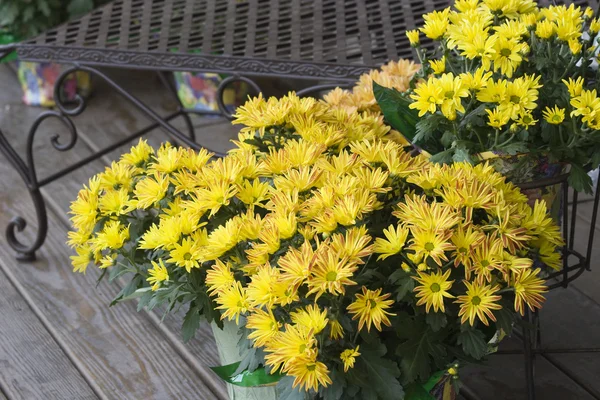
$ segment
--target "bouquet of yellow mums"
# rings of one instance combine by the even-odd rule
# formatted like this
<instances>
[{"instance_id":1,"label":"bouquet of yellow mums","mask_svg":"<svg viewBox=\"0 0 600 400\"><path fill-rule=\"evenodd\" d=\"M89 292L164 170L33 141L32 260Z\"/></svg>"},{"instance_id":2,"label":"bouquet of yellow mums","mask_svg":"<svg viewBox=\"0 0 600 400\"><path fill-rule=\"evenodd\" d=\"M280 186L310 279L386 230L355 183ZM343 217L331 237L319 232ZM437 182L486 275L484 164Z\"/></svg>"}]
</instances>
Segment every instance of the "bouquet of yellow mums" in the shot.
<instances>
[{"instance_id":1,"label":"bouquet of yellow mums","mask_svg":"<svg viewBox=\"0 0 600 400\"><path fill-rule=\"evenodd\" d=\"M424 15L424 24L419 30L409 31L407 35L421 62L421 69L415 74L406 91L388 84L385 79L375 79L375 96L387 122L402 133L410 142L431 156L431 161L444 163L468 161L472 163L495 156L520 155L519 160L523 163L543 157L546 164L570 163L569 183L578 191L591 191L591 180L586 173L600 164L600 99L598 95L597 40L600 24L592 9L561 5L538 8L535 0L456 0L453 7ZM423 36L438 43L435 50L429 52L419 44ZM528 178L523 168L517 168L511 178L517 181Z\"/></svg>"},{"instance_id":2,"label":"bouquet of yellow mums","mask_svg":"<svg viewBox=\"0 0 600 400\"><path fill-rule=\"evenodd\" d=\"M234 149L223 159L212 159L210 154L164 145L156 151L143 141L87 183L71 206L73 227L68 240L78 254L71 258L76 271L84 272L93 263L112 279L127 277L128 282L115 301L137 298L141 307L165 306L167 313L182 306L187 309L182 330L185 341L193 337L202 317L220 327L234 325L240 336L240 360L220 376L240 386L249 375L258 384L271 385L279 399L440 399L457 385L457 365L483 359L500 336L508 334L525 309L540 309L546 289L539 266L559 266L560 234L541 201L530 207L524 194L488 165L463 163L440 165L406 152L377 112L349 110L339 106L333 93L329 102L289 95L280 99L256 97L238 109L236 122L243 125Z\"/></svg>"}]
</instances>

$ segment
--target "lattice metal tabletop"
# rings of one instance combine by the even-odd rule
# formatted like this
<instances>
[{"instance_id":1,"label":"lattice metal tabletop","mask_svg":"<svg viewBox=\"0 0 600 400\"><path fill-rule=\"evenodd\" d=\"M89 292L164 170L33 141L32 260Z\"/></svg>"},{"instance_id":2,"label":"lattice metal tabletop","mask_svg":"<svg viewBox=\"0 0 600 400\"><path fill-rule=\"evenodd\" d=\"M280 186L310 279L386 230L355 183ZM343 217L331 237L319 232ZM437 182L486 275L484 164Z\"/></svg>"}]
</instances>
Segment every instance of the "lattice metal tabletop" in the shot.
<instances>
[{"instance_id":1,"label":"lattice metal tabletop","mask_svg":"<svg viewBox=\"0 0 600 400\"><path fill-rule=\"evenodd\" d=\"M354 81L363 73L390 60L413 57L404 32L421 24L423 13L449 6L449 0L118 0L98 9L80 19L67 23L36 38L19 44L17 49L20 60L38 61L75 62L80 64L168 70L194 70L211 72L294 77Z\"/></svg>"}]
</instances>

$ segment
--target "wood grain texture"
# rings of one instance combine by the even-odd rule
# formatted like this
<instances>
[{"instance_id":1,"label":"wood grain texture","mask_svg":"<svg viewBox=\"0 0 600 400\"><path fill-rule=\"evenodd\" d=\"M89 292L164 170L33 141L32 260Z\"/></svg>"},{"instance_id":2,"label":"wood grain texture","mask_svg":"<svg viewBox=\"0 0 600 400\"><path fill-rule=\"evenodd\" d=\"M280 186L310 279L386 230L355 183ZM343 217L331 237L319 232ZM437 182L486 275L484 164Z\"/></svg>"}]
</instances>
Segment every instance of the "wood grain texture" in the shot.
<instances>
[{"instance_id":1,"label":"wood grain texture","mask_svg":"<svg viewBox=\"0 0 600 400\"><path fill-rule=\"evenodd\" d=\"M30 308L26 301L13 286L3 271L6 267L6 260L0 260L0 322L0 381L4 390L10 398L21 399L70 398L83 399L97 399L97 397L76 368Z\"/></svg>"},{"instance_id":2,"label":"wood grain texture","mask_svg":"<svg viewBox=\"0 0 600 400\"><path fill-rule=\"evenodd\" d=\"M52 322L73 353L82 360L90 375L108 398L128 398L132 399L149 398L161 399L174 398L216 398L215 394L210 391L197 373L189 368L172 346L148 319L144 313L137 313L133 303L126 303L113 308L107 308L108 301L116 295L118 288L105 282L94 288L98 273L93 269L85 275L72 273L68 257L70 252L64 244L66 229L50 214L49 222L50 234L39 253L37 262L29 264L13 264L8 266L34 300ZM17 212L27 218L34 218L31 211L3 197L0 224L8 223L7 216ZM12 262L13 258L12 252L3 242L0 246L0 258Z\"/></svg>"},{"instance_id":3,"label":"wood grain texture","mask_svg":"<svg viewBox=\"0 0 600 400\"><path fill-rule=\"evenodd\" d=\"M39 261L32 264L16 264L14 254L4 240L0 241L0 254L39 307L43 309L74 353L83 360L88 371L108 398L161 398L223 398L224 391L217 385L203 382L207 375L190 366L178 352L178 344L156 327L156 317L136 312L133 302L109 309L107 305L120 289L114 285L102 284L94 290L97 271L91 271L86 275L72 274L68 256L72 253L65 245L66 233L64 222L49 213L49 235L38 255ZM16 172L3 162L0 166L0 226L6 226L13 215L22 215L32 226L36 225L35 215L27 193ZM97 161L48 186L46 191L48 203L66 208L84 182L94 173L103 169L104 165ZM10 140L22 151L25 138L22 127L28 127L41 110L20 106L18 97L13 97L14 102L0 110L0 124ZM34 147L38 172L55 171L59 162L65 165L89 153L84 143L78 143L77 148L65 153L59 153L37 138ZM23 237L31 236L31 231L27 229ZM40 139L52 129L40 133ZM64 216L64 208L59 213ZM210 390L211 385L216 393Z\"/></svg>"}]
</instances>

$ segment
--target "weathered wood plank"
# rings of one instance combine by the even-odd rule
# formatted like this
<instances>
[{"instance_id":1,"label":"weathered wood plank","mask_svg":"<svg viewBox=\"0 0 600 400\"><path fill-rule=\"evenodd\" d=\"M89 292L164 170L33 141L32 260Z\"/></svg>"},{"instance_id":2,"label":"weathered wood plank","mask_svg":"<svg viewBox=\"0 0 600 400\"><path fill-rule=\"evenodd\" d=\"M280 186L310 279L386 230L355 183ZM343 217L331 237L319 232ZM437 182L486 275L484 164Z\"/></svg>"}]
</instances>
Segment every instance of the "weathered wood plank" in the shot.
<instances>
[{"instance_id":1,"label":"weathered wood plank","mask_svg":"<svg viewBox=\"0 0 600 400\"><path fill-rule=\"evenodd\" d=\"M34 313L26 301L13 285L4 271L8 266L7 260L0 260L0 329L0 381L4 389L11 398L32 399L61 398L96 399L97 397L79 372ZM0 399L4 398L0 391Z\"/></svg>"},{"instance_id":2,"label":"weathered wood plank","mask_svg":"<svg viewBox=\"0 0 600 400\"><path fill-rule=\"evenodd\" d=\"M145 316L136 317L145 320L161 333L177 352L167 356L175 358L179 355L190 367L203 377L220 395L224 395L224 385L216 377L206 370L205 365L218 365L218 358L209 327L204 326L198 334L199 339L195 343L193 355L181 344L179 332L181 321L172 322L170 331L168 323L160 324L156 314L141 313ZM55 212L63 226L68 226L67 211L71 200L75 198L77 192L90 176L104 169L104 163L96 161L45 187L44 192L48 208ZM56 170L59 164L66 165L91 153L84 141L80 140L74 149L64 153L60 153L49 147L47 140L52 133L61 132L61 125L55 125L56 130L44 126L35 142L34 151L38 171L43 174L48 170ZM0 126L4 128L7 135L21 153L24 151L24 134L16 130L29 126L39 113L39 109L20 105L17 94L7 96L11 102L0 113ZM129 124L131 129L140 128L139 115L121 119L111 117L102 125L96 116L104 114L102 108L94 112L92 106L83 115L89 116L92 121L78 117L77 127L81 130L89 130L92 135L102 135L105 128L113 132L113 138L124 131L124 127L117 125L123 123ZM107 93L109 104L103 104L107 109L126 109L122 99L113 93ZM8 94L15 89L15 83L9 84L10 80L3 80L0 85L7 89L2 92ZM15 173L11 172L15 187L23 187ZM106 307L112 296L101 297L102 306ZM32 237L33 229L27 228L24 241ZM58 242L62 244L66 238L66 233L59 234ZM22 206L31 207L26 194ZM27 221L35 227L36 221L29 215ZM89 285L84 291L93 291L93 286ZM56 236L57 232L50 231L50 235ZM66 254L71 254L63 244ZM101 96L91 100L101 99Z\"/></svg>"},{"instance_id":3,"label":"weathered wood plank","mask_svg":"<svg viewBox=\"0 0 600 400\"><path fill-rule=\"evenodd\" d=\"M90 271L85 275L73 274L68 259L69 251L65 246L66 230L51 214L49 218L50 234L45 245L39 252L39 261L29 264L11 265L11 270L36 303L44 312L73 352L82 362L98 385L108 398L216 398L203 381L204 377L190 368L144 313L136 313L134 304L130 303L109 309L105 303L118 292L117 287L102 282L95 291L93 287L98 276L97 271ZM0 217L0 224L8 223L8 215L18 212L28 218L33 218L32 211L24 209L19 202L3 196ZM0 257L6 260L13 260L13 253L3 242L0 246ZM4 186L2 193L7 192Z\"/></svg>"},{"instance_id":4,"label":"weathered wood plank","mask_svg":"<svg viewBox=\"0 0 600 400\"><path fill-rule=\"evenodd\" d=\"M217 394L210 391L202 380L206 379L207 373L191 367L178 353L176 343L166 340L163 330L157 329L154 323L156 318L143 313L136 313L134 304L108 309L107 304L119 288L102 284L96 292L93 287L97 272L92 272L85 276L73 274L70 270L68 255L72 252L65 247L66 229L51 213L49 235L45 244L39 253L40 261L27 266L17 265L12 266L18 279L36 301L49 309L48 317L66 339L73 352L81 358L104 392L112 398L224 398L222 388L212 385ZM4 161L0 166L1 176L0 226L6 226L11 215L22 215L31 225L36 226L35 216L26 192L16 173ZM21 130L29 125L40 110L20 106L18 97L12 96L9 101L15 102L0 112L0 125L21 151L25 136ZM50 199L64 207L74 197L82 182L86 181L94 173L104 168L99 162L82 169L48 186ZM56 170L56 162L66 163L89 152L83 143L69 152L58 154L45 143L36 140L35 151L38 170ZM0 253L5 260L14 260L14 254L2 239L0 243ZM32 236L28 229L24 236Z\"/></svg>"}]
</instances>

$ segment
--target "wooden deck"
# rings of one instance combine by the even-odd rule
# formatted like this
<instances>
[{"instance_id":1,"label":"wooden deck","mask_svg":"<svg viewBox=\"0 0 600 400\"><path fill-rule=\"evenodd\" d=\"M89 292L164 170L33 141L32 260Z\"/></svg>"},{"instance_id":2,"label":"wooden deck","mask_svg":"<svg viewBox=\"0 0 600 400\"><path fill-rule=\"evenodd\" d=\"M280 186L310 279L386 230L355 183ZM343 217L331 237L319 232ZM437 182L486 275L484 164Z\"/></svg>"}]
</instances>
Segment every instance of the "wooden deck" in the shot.
<instances>
[{"instance_id":1,"label":"wooden deck","mask_svg":"<svg viewBox=\"0 0 600 400\"><path fill-rule=\"evenodd\" d=\"M225 387L206 367L219 364L210 329L204 324L190 344L181 344L179 331L182 316L170 316L161 324L157 313L137 312L134 302L108 308L108 304L121 287L104 281L96 288L97 270L90 268L86 275L72 273L69 258L71 251L65 244L68 226L67 209L82 184L126 149L121 149L45 187L44 192L49 212L49 235L35 262L18 264L2 233L0 237L0 399L227 399ZM145 125L148 121L107 88L98 85L85 113L75 119L80 137L75 149L60 154L49 146L49 137L60 130L60 125L52 123L38 134L35 143L36 167L41 177L84 157L127 133ZM552 293L542 314L544 343L564 347L568 341L580 346L600 346L600 246L596 246L593 269L568 289ZM600 399L600 354L552 355L552 363L540 357L537 367L539 400L581 400ZM462 377L473 394L482 400L525 399L521 355L505 356L497 355L484 365L468 367ZM40 110L22 105L17 80L9 69L0 65L0 127L23 155L27 130ZM14 214L24 217L32 226L36 225L35 213L28 194L18 175L4 159L0 157L0 228L2 232ZM165 113L174 109L175 103L152 75L147 73L124 74L111 71L119 80L133 89L137 95ZM229 139L235 136L235 129L221 119L197 119L197 135L214 149L225 150L229 147ZM580 205L580 229L584 228L590 215L590 202ZM160 132L153 132L146 137L155 145L166 138ZM505 346L520 346L516 340L509 340ZM31 235L31 228L26 228L24 236Z\"/></svg>"}]
</instances>

